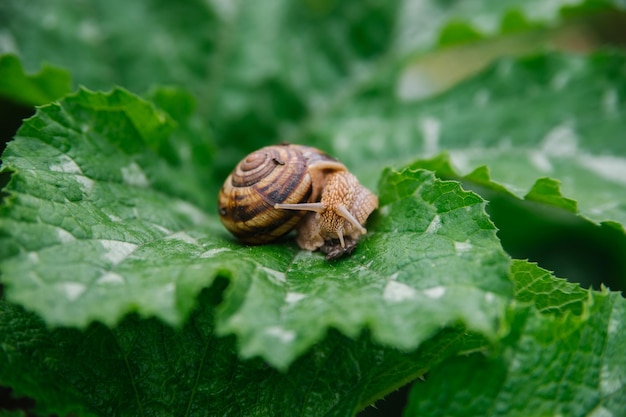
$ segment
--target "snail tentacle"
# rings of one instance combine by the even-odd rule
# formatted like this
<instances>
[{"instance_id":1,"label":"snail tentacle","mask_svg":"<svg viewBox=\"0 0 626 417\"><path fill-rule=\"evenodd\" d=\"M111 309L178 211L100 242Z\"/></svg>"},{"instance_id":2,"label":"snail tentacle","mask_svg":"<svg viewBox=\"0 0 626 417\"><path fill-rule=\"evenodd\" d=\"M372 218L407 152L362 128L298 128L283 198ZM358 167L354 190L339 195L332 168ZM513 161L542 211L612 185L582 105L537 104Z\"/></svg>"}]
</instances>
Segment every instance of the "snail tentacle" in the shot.
<instances>
[{"instance_id":1,"label":"snail tentacle","mask_svg":"<svg viewBox=\"0 0 626 417\"><path fill-rule=\"evenodd\" d=\"M325 210L324 204L320 203L306 203L292 204L288 204L282 203L284 204L274 204L274 208L278 209L293 210L300 210L311 211L320 213Z\"/></svg>"}]
</instances>

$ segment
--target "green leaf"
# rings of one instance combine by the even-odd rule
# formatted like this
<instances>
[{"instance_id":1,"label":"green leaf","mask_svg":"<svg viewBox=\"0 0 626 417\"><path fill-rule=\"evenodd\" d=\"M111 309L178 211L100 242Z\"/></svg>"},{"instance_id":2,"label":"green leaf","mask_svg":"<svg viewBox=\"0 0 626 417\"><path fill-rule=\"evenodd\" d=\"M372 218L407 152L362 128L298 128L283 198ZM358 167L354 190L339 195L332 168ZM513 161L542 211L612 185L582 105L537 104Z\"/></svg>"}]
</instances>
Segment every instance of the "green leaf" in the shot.
<instances>
[{"instance_id":1,"label":"green leaf","mask_svg":"<svg viewBox=\"0 0 626 417\"><path fill-rule=\"evenodd\" d=\"M626 148L620 138L625 127L626 78L624 74L626 55L619 52L600 52L588 57L557 54L541 54L521 59L504 59L482 73L439 96L416 102L407 101L397 97L395 91L381 90L386 94L362 98L357 102L339 109L328 119L310 128L309 137L328 138L328 146L367 184L374 183L377 170L389 164L402 165L411 163L412 168L443 169L439 175L471 180L500 192L555 206L570 212L577 212L584 218L597 223L626 224L626 186L622 173L626 164ZM423 155L426 159L412 163L409 159L416 155ZM446 152L450 161L441 160L440 152Z\"/></svg>"},{"instance_id":2,"label":"green leaf","mask_svg":"<svg viewBox=\"0 0 626 417\"><path fill-rule=\"evenodd\" d=\"M93 319L113 324L127 311L135 310L137 297L147 300L138 310L145 314L157 308L162 318L171 321L180 320L168 271L151 277L151 285L142 288L140 281L151 275L140 267L143 259L151 253L161 253L157 258L170 272L182 268L174 263L177 253L189 247L185 240L192 241L190 236L171 233L204 220L204 214L188 202L174 196L182 194L174 182L182 176L155 153L167 139L174 125L165 113L120 89L106 95L82 91L58 104L45 106L21 128L16 139L9 144L3 156L3 171L14 171L7 190L10 194L0 218L4 255L20 255L2 266L5 277L13 276L23 291L16 299L32 299L36 311L47 311L49 323L84 325ZM115 269L132 252L135 257L135 282ZM101 292L109 293L112 303L102 302ZM67 300L66 308L59 309L59 299ZM188 311L194 304L190 300L181 310ZM181 191L193 184L187 177ZM151 300L162 300L160 304L150 304ZM199 183L194 190L202 190ZM150 268L159 268L154 262ZM84 313L76 314L76 308Z\"/></svg>"},{"instance_id":3,"label":"green leaf","mask_svg":"<svg viewBox=\"0 0 626 417\"><path fill-rule=\"evenodd\" d=\"M515 0L504 0L496 2L487 2L480 0L453 0L449 1L405 1L402 8L397 39L397 49L411 51L429 49L438 42L440 46L449 46L499 34L506 33L533 26L553 26L560 21L560 12L565 8L573 8L585 4L585 1L558 0L547 2L540 0L523 1ZM601 2L596 10L600 11L613 5L624 7L620 0Z\"/></svg>"},{"instance_id":4,"label":"green leaf","mask_svg":"<svg viewBox=\"0 0 626 417\"><path fill-rule=\"evenodd\" d=\"M576 213L578 212L576 200L571 199L563 196L560 189L560 181L549 178L539 178L535 183L530 191L526 194L525 199L530 201L534 201L558 207L571 212Z\"/></svg>"},{"instance_id":5,"label":"green leaf","mask_svg":"<svg viewBox=\"0 0 626 417\"><path fill-rule=\"evenodd\" d=\"M466 42L476 41L481 39L481 34L472 26L465 22L452 20L444 27L440 35L438 43L443 47Z\"/></svg>"},{"instance_id":6,"label":"green leaf","mask_svg":"<svg viewBox=\"0 0 626 417\"><path fill-rule=\"evenodd\" d=\"M344 416L351 415L402 382L412 379L434 364L459 350L474 350L486 341L468 336L463 328L447 329L416 352L402 353L395 349L384 349L368 340L367 335L354 340L331 331L323 343L318 344L283 373L271 368L261 360L239 360L233 338L217 338L213 331L214 303L220 298L220 287L201 293L198 308L182 328L175 330L155 319L140 319L133 315L126 317L114 330L100 324L92 324L83 332L73 329L48 330L40 319L16 306L0 299L0 382L12 386L21 393L37 398L38 414L97 416L146 415L178 416L183 415L281 416Z\"/></svg>"},{"instance_id":7,"label":"green leaf","mask_svg":"<svg viewBox=\"0 0 626 417\"><path fill-rule=\"evenodd\" d=\"M19 103L29 105L40 105L48 103L57 99L70 92L71 82L69 74L64 70L54 67L45 65L38 74L30 75L25 74L20 61L15 55L10 54L0 55L0 96Z\"/></svg>"},{"instance_id":8,"label":"green leaf","mask_svg":"<svg viewBox=\"0 0 626 417\"><path fill-rule=\"evenodd\" d=\"M135 1L131 4L121 1L96 1L89 7L66 0L47 1L38 7L26 7L18 0L6 0L1 7L0 21L10 39L9 48L18 51L28 67L38 66L42 60L69 68L78 83L94 88L107 88L116 83L135 91L143 91L154 83L183 83L187 88L206 86L197 93L210 93L209 85L216 86L215 78L241 81L243 85L260 87L259 82L274 80L293 86L297 92L323 90L330 93L348 75L354 75L360 61L367 62L392 50L414 53L435 48L441 29L451 21L465 22L472 32L490 36L508 28L507 22L514 20L517 28L521 20L551 25L559 21L559 11L565 6L572 7L586 2L581 0L533 1L508 0L486 7L484 1L391 1L369 0L356 4L328 1L267 1L264 10L244 1L234 1L226 5L216 2L189 1L182 4L156 0ZM202 31L189 32L188 27L203 27ZM137 32L136 21L142 21L141 32ZM287 77L288 73L299 74L301 78Z\"/></svg>"},{"instance_id":9,"label":"green leaf","mask_svg":"<svg viewBox=\"0 0 626 417\"><path fill-rule=\"evenodd\" d=\"M36 68L44 61L69 69L76 83L91 88L108 89L117 84L135 91L145 91L155 83L164 84L197 82L206 75L206 68L202 64L207 62L215 41L214 36L218 28L217 19L210 6L203 2L194 0L172 6L170 2L155 0L133 2L113 1L97 1L88 5L64 0L53 0L40 3L36 8L16 0L6 0L0 7L0 23L8 40L9 52L18 53L26 68ZM189 28L201 28L207 29L194 31L189 37Z\"/></svg>"},{"instance_id":10,"label":"green leaf","mask_svg":"<svg viewBox=\"0 0 626 417\"><path fill-rule=\"evenodd\" d=\"M515 307L511 316L511 334L504 341L501 354L492 356L474 355L465 358L457 357L434 369L426 383L417 383L412 390L409 405L404 415L463 416L471 415L518 416L559 414L568 416L619 415L626 400L626 363L622 352L626 339L626 302L619 293L590 292L581 300L582 291L560 281L553 282L546 271L524 262L515 262L514 267L514 279L520 288L517 297L523 299L534 293L537 305L544 313L523 305ZM479 374L480 384L475 383Z\"/></svg>"},{"instance_id":11,"label":"green leaf","mask_svg":"<svg viewBox=\"0 0 626 417\"><path fill-rule=\"evenodd\" d=\"M538 267L537 265L517 260L512 263L511 271L514 278L515 294L515 299L520 302L524 303L531 302L540 313L553 313L558 316L565 315L566 312L570 312L576 315L582 315L587 304L592 296L590 291L582 289L578 284L571 283L563 279L558 279L551 275L549 271Z\"/></svg>"},{"instance_id":12,"label":"green leaf","mask_svg":"<svg viewBox=\"0 0 626 417\"><path fill-rule=\"evenodd\" d=\"M502 19L501 26L501 31L506 34L520 32L531 29L535 27L529 20L528 17L521 9L511 8L504 14Z\"/></svg>"},{"instance_id":13,"label":"green leaf","mask_svg":"<svg viewBox=\"0 0 626 417\"><path fill-rule=\"evenodd\" d=\"M234 242L219 223L215 211L206 212L177 188L182 174L158 153L171 125L170 119L146 102L120 89L107 94L82 91L56 104L41 108L35 117L27 121L4 154L4 169L15 172L7 189L10 195L0 220L5 249L1 266L8 299L40 314L51 325L85 326L95 320L112 326L130 311L180 325L190 312L201 289L211 285L217 275L231 280L216 320L219 334L236 334L243 357L260 356L282 369L324 337L329 327L355 338L367 327L375 341L403 349L414 349L445 326L458 323L492 338L511 290L507 277L508 257L501 249L494 228L485 213L482 198L462 190L457 182L440 181L427 171L387 172L381 184L384 206L355 255L331 264L320 255L296 250L292 242L249 248ZM194 178L182 176L192 185Z\"/></svg>"},{"instance_id":14,"label":"green leaf","mask_svg":"<svg viewBox=\"0 0 626 417\"><path fill-rule=\"evenodd\" d=\"M492 113L506 112L510 135L498 138L491 128L471 132L474 138L483 137L482 152L480 144L471 152L449 150L458 174L463 175L470 166L488 164L493 181L505 186L516 195L524 198L553 205L568 211L578 211L584 217L597 223L610 222L626 224L625 185L619 174L626 163L626 150L617 139L623 124L623 95L617 92L624 90L622 74L626 56L616 53L600 53L588 58L565 56L539 56L515 63L502 63L479 78L493 80L497 85L482 82L483 91L499 93L481 110L490 117L500 117L500 124L505 118ZM521 110L518 117L514 115L516 104L510 101L514 96L519 103L532 102L543 111L529 124ZM525 92L512 88L503 88L498 79L525 79ZM511 72L506 75L499 72L510 65ZM550 108L550 103L560 103L558 108ZM483 117L482 124L491 123Z\"/></svg>"},{"instance_id":15,"label":"green leaf","mask_svg":"<svg viewBox=\"0 0 626 417\"><path fill-rule=\"evenodd\" d=\"M455 42L465 42L478 36L488 37L520 27L520 21L549 26L558 24L560 9L583 4L582 0L533 1L509 0L493 4L475 0L453 1L369 0L360 2L267 0L263 8L246 1L226 2L193 0L180 3L157 0L126 2L122 0L96 0L88 6L67 0L51 0L34 7L25 7L21 0L5 0L1 6L0 25L6 29L10 53L18 51L27 68L36 68L44 61L68 68L78 84L94 89L109 89L113 85L121 85L134 92L142 92L155 85L177 84L194 93L204 117L211 117L221 134L222 154L218 161L220 171L224 173L244 154L260 145L295 138L301 124L330 112L348 96L369 86L383 68L396 68L405 56L436 49L439 40L455 22L468 29L455 37Z\"/></svg>"}]
</instances>

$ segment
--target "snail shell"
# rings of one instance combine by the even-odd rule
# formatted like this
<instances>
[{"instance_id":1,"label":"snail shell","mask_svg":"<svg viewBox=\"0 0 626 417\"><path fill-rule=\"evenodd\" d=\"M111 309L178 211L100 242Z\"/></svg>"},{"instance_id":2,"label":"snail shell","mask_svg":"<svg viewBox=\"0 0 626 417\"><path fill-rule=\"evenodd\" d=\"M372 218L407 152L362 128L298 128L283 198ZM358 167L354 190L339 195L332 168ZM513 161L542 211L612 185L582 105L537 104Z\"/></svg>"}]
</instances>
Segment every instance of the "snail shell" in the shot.
<instances>
[{"instance_id":1,"label":"snail shell","mask_svg":"<svg viewBox=\"0 0 626 417\"><path fill-rule=\"evenodd\" d=\"M248 244L262 244L271 242L290 232L306 215L306 211L298 210L279 210L273 207L277 204L296 204L307 203L319 200L323 185L324 171L345 170L345 166L317 149L298 145L277 145L262 148L250 154L239 163L228 177L220 191L218 199L220 219L227 229L241 241Z\"/></svg>"},{"instance_id":2,"label":"snail shell","mask_svg":"<svg viewBox=\"0 0 626 417\"><path fill-rule=\"evenodd\" d=\"M226 180L219 194L219 212L221 221L230 232L243 242L249 244L269 243L288 233L295 228L298 233L296 241L301 248L312 251L319 249L328 254L327 258L332 259L353 251L360 235L367 231L363 226L371 213L378 205L377 197L359 183L344 165L316 148L298 145L276 145L262 148L250 154L238 164Z\"/></svg>"}]
</instances>

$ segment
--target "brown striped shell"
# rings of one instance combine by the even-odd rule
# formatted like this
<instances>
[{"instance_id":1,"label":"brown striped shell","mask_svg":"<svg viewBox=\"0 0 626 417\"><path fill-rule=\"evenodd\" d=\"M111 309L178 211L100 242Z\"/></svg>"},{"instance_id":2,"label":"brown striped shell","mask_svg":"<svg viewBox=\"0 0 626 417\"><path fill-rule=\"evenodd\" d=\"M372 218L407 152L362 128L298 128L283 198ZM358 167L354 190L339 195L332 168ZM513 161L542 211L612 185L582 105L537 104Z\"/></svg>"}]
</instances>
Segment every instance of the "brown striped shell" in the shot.
<instances>
[{"instance_id":1,"label":"brown striped shell","mask_svg":"<svg viewBox=\"0 0 626 417\"><path fill-rule=\"evenodd\" d=\"M362 186L354 176L348 172L345 166L318 149L299 145L276 145L262 148L250 154L238 164L226 180L219 194L219 216L226 228L241 241L248 244L262 244L272 242L296 228L298 232L297 244L302 248L310 251L320 249L327 254L327 259L332 259L353 251L360 235L365 233L364 225L369 215L378 205L378 198L366 188Z\"/></svg>"},{"instance_id":2,"label":"brown striped shell","mask_svg":"<svg viewBox=\"0 0 626 417\"><path fill-rule=\"evenodd\" d=\"M274 208L274 204L296 204L313 202L320 197L322 185L320 183L322 177L321 170L345 169L344 166L317 149L298 145L277 145L262 148L250 154L240 162L226 180L219 194L219 212L221 221L230 232L243 242L249 244L261 244L271 242L286 234L294 228L305 215L306 211L283 210ZM327 168L315 169L325 164L330 164Z\"/></svg>"}]
</instances>

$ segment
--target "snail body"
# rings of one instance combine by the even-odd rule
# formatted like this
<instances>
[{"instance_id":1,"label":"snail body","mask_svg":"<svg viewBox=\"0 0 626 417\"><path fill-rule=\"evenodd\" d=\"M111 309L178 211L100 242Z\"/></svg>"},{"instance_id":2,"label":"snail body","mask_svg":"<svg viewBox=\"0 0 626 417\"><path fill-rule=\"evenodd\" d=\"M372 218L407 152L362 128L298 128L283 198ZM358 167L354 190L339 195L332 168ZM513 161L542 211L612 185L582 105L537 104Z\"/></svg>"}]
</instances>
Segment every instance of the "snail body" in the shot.
<instances>
[{"instance_id":1,"label":"snail body","mask_svg":"<svg viewBox=\"0 0 626 417\"><path fill-rule=\"evenodd\" d=\"M230 232L245 244L262 244L274 241L295 229L297 233L296 241L301 248L310 251L321 250L327 254L327 259L333 259L352 252L360 236L366 233L364 226L368 216L378 207L378 199L373 193L359 183L355 176L350 173L344 165L316 148L299 145L277 145L262 148L250 154L240 162L226 180L219 194L219 212L221 221Z\"/></svg>"}]
</instances>

